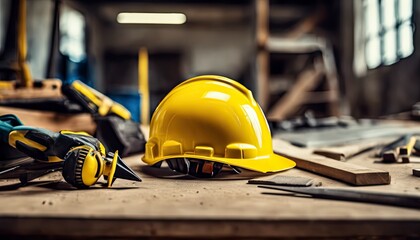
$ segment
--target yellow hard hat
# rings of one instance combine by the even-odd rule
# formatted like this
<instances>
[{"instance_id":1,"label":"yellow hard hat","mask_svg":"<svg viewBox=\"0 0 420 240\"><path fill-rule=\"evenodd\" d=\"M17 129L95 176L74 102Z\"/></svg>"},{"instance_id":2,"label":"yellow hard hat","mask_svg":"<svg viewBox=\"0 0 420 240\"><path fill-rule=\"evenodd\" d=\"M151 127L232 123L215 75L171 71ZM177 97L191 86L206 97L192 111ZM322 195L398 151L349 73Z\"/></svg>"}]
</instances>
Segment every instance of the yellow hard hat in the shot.
<instances>
[{"instance_id":1,"label":"yellow hard hat","mask_svg":"<svg viewBox=\"0 0 420 240\"><path fill-rule=\"evenodd\" d=\"M252 92L239 83L226 77L210 75L205 75L192 78L178 85L164 98L155 111L152 118L150 128L150 137L146 145L145 154L142 160L149 165L158 165L162 160L179 159L196 159L225 164L232 166L265 173L281 171L292 168L296 165L293 161L273 153L271 136L267 121L261 109L252 96Z\"/></svg>"}]
</instances>

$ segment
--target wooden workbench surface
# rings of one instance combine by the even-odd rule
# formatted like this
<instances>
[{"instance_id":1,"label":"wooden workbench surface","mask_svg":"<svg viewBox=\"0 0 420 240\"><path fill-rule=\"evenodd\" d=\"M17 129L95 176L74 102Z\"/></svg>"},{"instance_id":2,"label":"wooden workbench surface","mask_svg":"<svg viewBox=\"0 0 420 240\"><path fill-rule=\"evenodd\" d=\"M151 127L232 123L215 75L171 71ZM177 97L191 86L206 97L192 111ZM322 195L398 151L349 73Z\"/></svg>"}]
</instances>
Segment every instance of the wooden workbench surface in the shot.
<instances>
[{"instance_id":1,"label":"wooden workbench surface","mask_svg":"<svg viewBox=\"0 0 420 240\"><path fill-rule=\"evenodd\" d=\"M1 180L0 203L0 233L4 235L15 234L21 235L58 236L123 236L127 237L144 236L208 237L213 236L225 237L232 236L253 237L260 236L264 237L281 236L289 237L310 236L330 236L335 237L380 235L385 236L420 235L420 210L370 204L275 195L266 195L261 192L272 192L247 184L247 180L215 180L171 179L159 178L142 173L141 170L149 170L140 160L140 156L133 156L124 159L141 175L143 182L139 183L121 180L117 180L112 189L104 189L99 186L86 190L74 190L63 180L58 172L36 180L32 185L15 190L8 190L3 186L12 184L12 180ZM364 155L350 162L379 169L389 170L392 177L391 185L363 187L356 188L363 189L399 192L420 193L420 178L416 178L411 175L411 170L416 164L399 164L387 165L374 163ZM344 186L355 188L345 184L297 169L293 169L279 174L294 176L304 176L312 178L326 186Z\"/></svg>"}]
</instances>

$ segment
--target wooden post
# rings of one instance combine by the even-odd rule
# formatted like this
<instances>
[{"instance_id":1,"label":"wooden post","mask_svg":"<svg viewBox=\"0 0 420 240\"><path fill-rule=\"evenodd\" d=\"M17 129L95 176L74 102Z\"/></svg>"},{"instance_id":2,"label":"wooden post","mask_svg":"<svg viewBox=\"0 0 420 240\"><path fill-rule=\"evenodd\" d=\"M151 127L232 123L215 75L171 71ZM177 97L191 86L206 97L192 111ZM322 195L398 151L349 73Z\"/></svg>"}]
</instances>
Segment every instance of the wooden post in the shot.
<instances>
[{"instance_id":1,"label":"wooden post","mask_svg":"<svg viewBox=\"0 0 420 240\"><path fill-rule=\"evenodd\" d=\"M268 87L269 75L269 53L267 48L267 44L269 36L269 0L255 0L256 20L256 26L255 33L257 49L256 60L257 100L263 110L267 110L269 98L269 91Z\"/></svg>"},{"instance_id":2,"label":"wooden post","mask_svg":"<svg viewBox=\"0 0 420 240\"><path fill-rule=\"evenodd\" d=\"M149 83L148 68L148 52L146 48L141 48L139 52L138 64L139 90L141 97L141 107L140 111L141 115L141 123L144 124L148 125L150 117L149 116L150 109L149 92L149 88L148 81Z\"/></svg>"},{"instance_id":3,"label":"wooden post","mask_svg":"<svg viewBox=\"0 0 420 240\"><path fill-rule=\"evenodd\" d=\"M33 85L33 81L29 67L26 61L27 52L27 48L26 25L26 0L20 0L19 3L18 29L18 62L20 69L20 73L21 83L24 87L31 88Z\"/></svg>"}]
</instances>

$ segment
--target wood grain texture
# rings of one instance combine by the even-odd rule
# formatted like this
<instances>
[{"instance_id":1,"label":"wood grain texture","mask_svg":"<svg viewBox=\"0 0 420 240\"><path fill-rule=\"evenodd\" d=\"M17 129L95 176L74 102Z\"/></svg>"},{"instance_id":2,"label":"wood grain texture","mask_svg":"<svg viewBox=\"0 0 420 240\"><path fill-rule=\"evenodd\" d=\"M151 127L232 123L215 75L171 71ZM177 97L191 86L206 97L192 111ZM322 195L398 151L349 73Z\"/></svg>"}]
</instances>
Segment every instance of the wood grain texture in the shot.
<instances>
[{"instance_id":1,"label":"wood grain texture","mask_svg":"<svg viewBox=\"0 0 420 240\"><path fill-rule=\"evenodd\" d=\"M161 219L140 220L136 219L97 218L85 219L63 218L42 218L38 217L32 218L22 218L6 217L0 219L0 236L7 234L15 236L47 236L54 239L62 237L66 239L70 238L85 239L89 237L119 239L136 239L140 236L156 239L168 238L173 239L183 238L194 239L209 239L220 238L224 239L287 238L326 238L351 239L360 236L371 238L389 237L399 239L394 236L409 236L413 239L419 236L419 224L415 221L385 221L365 220L350 222L346 220L316 220L318 221L292 219L288 220L260 221L237 219L212 220L208 219L174 219L166 221Z\"/></svg>"},{"instance_id":2,"label":"wood grain texture","mask_svg":"<svg viewBox=\"0 0 420 240\"><path fill-rule=\"evenodd\" d=\"M301 148L295 147L286 142L277 139L273 141L274 145L273 147L275 152L290 159L294 160L299 168L339 180L353 185L362 186L372 185L389 184L391 179L389 173L385 171L367 168L365 167L349 163L337 161L329 158L313 154L309 152L311 150L302 150Z\"/></svg>"},{"instance_id":3,"label":"wood grain texture","mask_svg":"<svg viewBox=\"0 0 420 240\"><path fill-rule=\"evenodd\" d=\"M246 238L251 239L260 237L279 238L316 237L320 238L333 237L340 239L374 236L379 239L400 236L420 237L420 210L363 203L358 203L282 195L263 194L271 191L247 184L248 179L237 180L178 178L150 175L145 171L146 165L140 160L142 155L134 155L123 159L127 164L142 177L143 182L136 182L117 180L111 189L103 188L98 184L87 190L74 190L66 183L58 172L37 179L28 186L14 190L6 187L16 182L12 180L0 180L0 236L24 236L35 236L47 238L74 237L82 239L90 238L139 238L143 237L162 238ZM420 183L419 178L412 176L413 163L405 164L376 164L374 159L368 159L369 152L351 159L351 163L369 168L378 168L391 173L393 182L389 185L359 186L357 190L366 190L401 193L420 194ZM323 187L332 187L355 188L344 183L309 172L295 168L287 171L263 176L269 179L275 176L298 176L314 179L315 183L322 182ZM142 126L142 130L147 134L147 127ZM106 182L101 178L101 184Z\"/></svg>"},{"instance_id":4,"label":"wood grain texture","mask_svg":"<svg viewBox=\"0 0 420 240\"><path fill-rule=\"evenodd\" d=\"M69 114L44 111L30 110L17 108L5 107L0 107L0 115L9 114L13 114L19 117L19 118L25 125L43 128L48 129L54 131L66 130L77 131L84 131L90 134L94 134L96 127L96 125L89 113L75 114Z\"/></svg>"},{"instance_id":5,"label":"wood grain texture","mask_svg":"<svg viewBox=\"0 0 420 240\"><path fill-rule=\"evenodd\" d=\"M325 147L321 148L317 148L312 152L315 154L320 155L337 160L344 161L348 160L356 155L373 148L376 147L385 145L395 140L395 137L387 138L364 140L339 146Z\"/></svg>"},{"instance_id":6,"label":"wood grain texture","mask_svg":"<svg viewBox=\"0 0 420 240\"><path fill-rule=\"evenodd\" d=\"M29 87L25 88L21 87L16 87L17 82L13 82L14 87L10 88L0 88L0 102L4 101L8 101L12 99L59 99L63 97L61 92L61 88L62 82L57 79L44 79L40 87Z\"/></svg>"}]
</instances>

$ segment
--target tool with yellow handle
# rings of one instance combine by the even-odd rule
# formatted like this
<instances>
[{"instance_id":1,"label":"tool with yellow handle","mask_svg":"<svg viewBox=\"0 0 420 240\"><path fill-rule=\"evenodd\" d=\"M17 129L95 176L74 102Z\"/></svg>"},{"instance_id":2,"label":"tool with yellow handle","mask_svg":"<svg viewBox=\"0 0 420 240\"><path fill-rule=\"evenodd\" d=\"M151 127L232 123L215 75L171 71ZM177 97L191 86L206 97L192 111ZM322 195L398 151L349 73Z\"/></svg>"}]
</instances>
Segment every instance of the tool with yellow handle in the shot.
<instances>
[{"instance_id":1,"label":"tool with yellow handle","mask_svg":"<svg viewBox=\"0 0 420 240\"><path fill-rule=\"evenodd\" d=\"M31 166L31 170L34 169L33 165L39 163L42 167L38 169L40 173L48 173L48 170L62 170L62 175L67 182L78 188L86 188L96 183L102 175L107 181L107 186L111 187L116 178L119 178L136 181L142 181L122 160L119 156L117 151L107 153L105 148L100 141L86 133L82 132L74 132L68 131L54 132L44 129L24 126L16 116L12 115L0 116L0 140L35 160ZM9 168L0 173L9 173ZM23 178L20 176L21 181L29 178ZM24 173L22 169L17 169ZM24 168L26 166L18 166Z\"/></svg>"},{"instance_id":2,"label":"tool with yellow handle","mask_svg":"<svg viewBox=\"0 0 420 240\"><path fill-rule=\"evenodd\" d=\"M108 97L96 90L86 85L80 81L76 80L71 84L62 86L62 92L70 99L80 104L88 111L93 115L102 117L106 116L110 116L114 115L126 120L131 120L131 113L124 107L118 103L114 102Z\"/></svg>"},{"instance_id":3,"label":"tool with yellow handle","mask_svg":"<svg viewBox=\"0 0 420 240\"><path fill-rule=\"evenodd\" d=\"M138 153L144 151L145 140L144 136L139 127L138 123L132 120L130 112L123 106L111 100L111 99L100 92L90 87L79 81L75 81L70 84L66 84L62 86L62 92L67 98L79 104L87 111L91 113L97 125L95 137L99 139L109 150L114 151L118 150L122 156L126 156L132 153Z\"/></svg>"}]
</instances>

